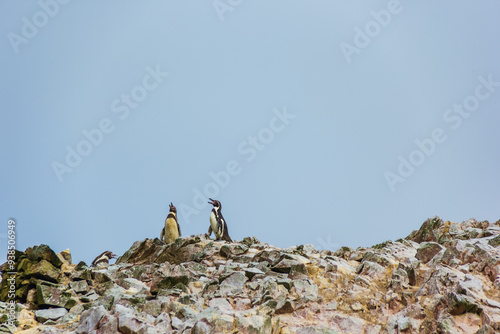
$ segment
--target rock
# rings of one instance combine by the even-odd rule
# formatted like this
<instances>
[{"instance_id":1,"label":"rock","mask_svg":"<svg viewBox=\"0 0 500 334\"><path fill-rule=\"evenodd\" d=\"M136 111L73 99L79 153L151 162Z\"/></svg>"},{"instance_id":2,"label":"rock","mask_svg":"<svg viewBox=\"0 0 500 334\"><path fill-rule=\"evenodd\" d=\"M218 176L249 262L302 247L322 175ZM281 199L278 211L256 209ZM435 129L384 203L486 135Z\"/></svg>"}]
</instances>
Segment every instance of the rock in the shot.
<instances>
[{"instance_id":1,"label":"rock","mask_svg":"<svg viewBox=\"0 0 500 334\"><path fill-rule=\"evenodd\" d=\"M215 308L209 307L211 308L207 308L200 313L196 317L197 321L202 321L210 325L212 329L213 333L224 333L231 332L233 325L234 320L232 316L228 315L222 314L222 312Z\"/></svg>"},{"instance_id":2,"label":"rock","mask_svg":"<svg viewBox=\"0 0 500 334\"><path fill-rule=\"evenodd\" d=\"M51 263L45 259L41 259L38 263L25 258L20 262L18 270L23 271L25 276L29 278L30 277L38 278L44 280L55 283L59 282L61 278L61 271Z\"/></svg>"},{"instance_id":3,"label":"rock","mask_svg":"<svg viewBox=\"0 0 500 334\"><path fill-rule=\"evenodd\" d=\"M267 262L271 265L273 265L279 261L282 255L278 250L269 248L266 248L254 256L253 261L256 262L263 262L263 261Z\"/></svg>"},{"instance_id":4,"label":"rock","mask_svg":"<svg viewBox=\"0 0 500 334\"><path fill-rule=\"evenodd\" d=\"M427 263L428 262L438 253L444 249L444 247L437 243L433 242L427 242L422 245L417 251L417 253L415 257L423 263Z\"/></svg>"},{"instance_id":5,"label":"rock","mask_svg":"<svg viewBox=\"0 0 500 334\"><path fill-rule=\"evenodd\" d=\"M318 286L315 284L310 282L310 281L306 279L304 280L300 280L294 281L293 285L292 292L296 294L298 298L304 302L313 301L317 300L318 294Z\"/></svg>"},{"instance_id":6,"label":"rock","mask_svg":"<svg viewBox=\"0 0 500 334\"><path fill-rule=\"evenodd\" d=\"M43 283L39 282L36 287L36 302L39 307L63 307L69 310L77 303L72 297L71 293L62 290L60 286L48 283Z\"/></svg>"},{"instance_id":7,"label":"rock","mask_svg":"<svg viewBox=\"0 0 500 334\"><path fill-rule=\"evenodd\" d=\"M126 293L129 294L136 296L146 296L150 295L150 288L144 283L134 278L125 278L121 280L118 280L117 283L125 289L126 289Z\"/></svg>"},{"instance_id":8,"label":"rock","mask_svg":"<svg viewBox=\"0 0 500 334\"><path fill-rule=\"evenodd\" d=\"M53 309L47 309L39 310L35 312L35 316L36 320L43 323L44 322L48 320L54 320L54 321L59 319L68 313L68 311L64 308L55 308Z\"/></svg>"},{"instance_id":9,"label":"rock","mask_svg":"<svg viewBox=\"0 0 500 334\"><path fill-rule=\"evenodd\" d=\"M97 300L93 303L93 306L103 306L106 310L110 311L113 305L114 305L115 299L113 296L107 295L108 296L103 296Z\"/></svg>"},{"instance_id":10,"label":"rock","mask_svg":"<svg viewBox=\"0 0 500 334\"><path fill-rule=\"evenodd\" d=\"M72 263L72 259L71 254L69 249L67 249L56 255L60 255L60 257L58 256L60 259L62 256L63 260L61 261L66 261L67 264L71 264Z\"/></svg>"},{"instance_id":11,"label":"rock","mask_svg":"<svg viewBox=\"0 0 500 334\"><path fill-rule=\"evenodd\" d=\"M94 279L97 283L103 283L110 282L112 281L111 276L112 276L107 269L101 269L93 271L93 275Z\"/></svg>"},{"instance_id":12,"label":"rock","mask_svg":"<svg viewBox=\"0 0 500 334\"><path fill-rule=\"evenodd\" d=\"M221 296L236 296L241 293L244 285L247 279L244 271L239 271L233 273L225 279L224 279L220 285L220 292Z\"/></svg>"},{"instance_id":13,"label":"rock","mask_svg":"<svg viewBox=\"0 0 500 334\"><path fill-rule=\"evenodd\" d=\"M70 287L77 293L84 293L88 292L89 288L87 283L85 280L82 280L78 281L70 282Z\"/></svg>"},{"instance_id":14,"label":"rock","mask_svg":"<svg viewBox=\"0 0 500 334\"><path fill-rule=\"evenodd\" d=\"M119 331L125 334L139 334L146 333L147 329L148 326L144 323L136 319L134 315L125 314L121 314L118 319L118 327Z\"/></svg>"},{"instance_id":15,"label":"rock","mask_svg":"<svg viewBox=\"0 0 500 334\"><path fill-rule=\"evenodd\" d=\"M174 329L178 329L182 328L184 323L183 322L182 320L177 317L174 316L172 319L171 324L172 322L172 328Z\"/></svg>"},{"instance_id":16,"label":"rock","mask_svg":"<svg viewBox=\"0 0 500 334\"><path fill-rule=\"evenodd\" d=\"M287 299L283 305L284 306L279 307L279 308L277 307L275 311L275 314L281 314L292 313L295 309L295 304L294 302Z\"/></svg>"},{"instance_id":17,"label":"rock","mask_svg":"<svg viewBox=\"0 0 500 334\"><path fill-rule=\"evenodd\" d=\"M383 274L385 272L385 268L378 264L374 262L369 261L365 261L361 264L360 264L356 270L356 273L362 275L366 275L372 278L376 278Z\"/></svg>"},{"instance_id":18,"label":"rock","mask_svg":"<svg viewBox=\"0 0 500 334\"><path fill-rule=\"evenodd\" d=\"M157 294L160 289L171 289L180 285L184 286L185 287L188 283L190 278L186 275L181 275L183 276L171 276L161 279L155 280L152 282L150 292L153 294Z\"/></svg>"},{"instance_id":19,"label":"rock","mask_svg":"<svg viewBox=\"0 0 500 334\"><path fill-rule=\"evenodd\" d=\"M296 333L299 334L339 334L337 331L330 329L322 327L318 327L308 326L307 327L303 327L296 330Z\"/></svg>"},{"instance_id":20,"label":"rock","mask_svg":"<svg viewBox=\"0 0 500 334\"><path fill-rule=\"evenodd\" d=\"M248 247L250 247L255 244L259 244L260 243L258 239L255 237L246 237L240 242L243 244L247 246Z\"/></svg>"},{"instance_id":21,"label":"rock","mask_svg":"<svg viewBox=\"0 0 500 334\"><path fill-rule=\"evenodd\" d=\"M358 312L363 310L363 306L358 302L356 302L350 306L353 311Z\"/></svg>"},{"instance_id":22,"label":"rock","mask_svg":"<svg viewBox=\"0 0 500 334\"><path fill-rule=\"evenodd\" d=\"M159 300L155 299L153 300L149 300L144 303L143 311L151 315L156 318L157 317L162 313L163 309L163 303Z\"/></svg>"},{"instance_id":23,"label":"rock","mask_svg":"<svg viewBox=\"0 0 500 334\"><path fill-rule=\"evenodd\" d=\"M163 242L157 238L153 239L146 239L142 241L136 241L128 251L123 255L117 259L116 264L126 263L143 264L150 264L165 250L167 246Z\"/></svg>"},{"instance_id":24,"label":"rock","mask_svg":"<svg viewBox=\"0 0 500 334\"><path fill-rule=\"evenodd\" d=\"M239 316L236 317L236 326L238 329L239 333L260 333L264 334L266 333L271 334L272 326L271 317L267 316L254 315L249 317Z\"/></svg>"},{"instance_id":25,"label":"rock","mask_svg":"<svg viewBox=\"0 0 500 334\"><path fill-rule=\"evenodd\" d=\"M299 265L299 262L294 260L287 259L283 259L279 262L273 267L270 269L276 272L283 273L289 273L291 270L292 266L296 266Z\"/></svg>"},{"instance_id":26,"label":"rock","mask_svg":"<svg viewBox=\"0 0 500 334\"><path fill-rule=\"evenodd\" d=\"M153 239L146 239L142 241L135 242L129 250L122 256L117 259L116 263L119 264L123 263L144 264L162 263L167 262L177 264L197 260L198 258L197 254L204 249L200 242L201 240L200 236L180 237L175 242L167 245L157 238Z\"/></svg>"},{"instance_id":27,"label":"rock","mask_svg":"<svg viewBox=\"0 0 500 334\"><path fill-rule=\"evenodd\" d=\"M209 301L209 306L215 308L219 309L223 314L230 314L230 315L234 313L234 310L230 303L224 298L215 298Z\"/></svg>"},{"instance_id":28,"label":"rock","mask_svg":"<svg viewBox=\"0 0 500 334\"><path fill-rule=\"evenodd\" d=\"M425 277L423 285L420 287L416 293L416 296L426 296L439 295L448 288L456 284L459 280L464 278L463 274L442 266L438 266L433 270L430 271L426 274L430 277Z\"/></svg>"},{"instance_id":29,"label":"rock","mask_svg":"<svg viewBox=\"0 0 500 334\"><path fill-rule=\"evenodd\" d=\"M482 313L482 309L478 305L472 298L464 295L460 295L453 293L449 293L446 297L447 300L445 302L448 306L448 312L452 315L459 315L463 314L467 312L471 313L475 313L479 315Z\"/></svg>"},{"instance_id":30,"label":"rock","mask_svg":"<svg viewBox=\"0 0 500 334\"><path fill-rule=\"evenodd\" d=\"M98 295L93 291L91 291L85 295L80 297L80 299L81 301L86 303L95 301L99 299L99 295Z\"/></svg>"},{"instance_id":31,"label":"rock","mask_svg":"<svg viewBox=\"0 0 500 334\"><path fill-rule=\"evenodd\" d=\"M276 302L276 305L272 308L278 309L282 309L287 299L288 295L288 290L282 285L280 285L275 282L271 282L267 287L264 293L264 295L271 297L272 300Z\"/></svg>"},{"instance_id":32,"label":"rock","mask_svg":"<svg viewBox=\"0 0 500 334\"><path fill-rule=\"evenodd\" d=\"M91 272L89 268L85 266L83 266L79 269L81 270L76 271L76 270L72 272L71 277L72 280L75 281L85 280L90 281L92 280L92 276Z\"/></svg>"},{"instance_id":33,"label":"rock","mask_svg":"<svg viewBox=\"0 0 500 334\"><path fill-rule=\"evenodd\" d=\"M233 244L235 243L228 245L223 245L220 249L220 254L224 257L229 258L235 256L241 255L247 252L249 247L243 244Z\"/></svg>"},{"instance_id":34,"label":"rock","mask_svg":"<svg viewBox=\"0 0 500 334\"><path fill-rule=\"evenodd\" d=\"M438 232L440 227L444 226L442 219L436 216L436 217L426 220L418 231L413 231L410 235L405 238L418 243L425 242L437 242L441 235Z\"/></svg>"},{"instance_id":35,"label":"rock","mask_svg":"<svg viewBox=\"0 0 500 334\"><path fill-rule=\"evenodd\" d=\"M39 262L43 260L47 261L52 265L57 268L61 268L62 262L57 255L49 246L45 245L39 245L31 248L27 248L25 252L27 258L33 262Z\"/></svg>"},{"instance_id":36,"label":"rock","mask_svg":"<svg viewBox=\"0 0 500 334\"><path fill-rule=\"evenodd\" d=\"M172 331L171 322L170 316L166 313L162 313L155 319L154 323L154 327L158 332L159 333L169 333Z\"/></svg>"},{"instance_id":37,"label":"rock","mask_svg":"<svg viewBox=\"0 0 500 334\"><path fill-rule=\"evenodd\" d=\"M142 321L137 318L133 309L117 304L115 307L115 312L118 317L118 327L119 331L125 334L133 334L146 333L148 325Z\"/></svg>"},{"instance_id":38,"label":"rock","mask_svg":"<svg viewBox=\"0 0 500 334\"><path fill-rule=\"evenodd\" d=\"M265 274L263 271L256 268L245 268L244 270L246 277L247 275L248 280L252 280L252 278L256 275L263 275Z\"/></svg>"},{"instance_id":39,"label":"rock","mask_svg":"<svg viewBox=\"0 0 500 334\"><path fill-rule=\"evenodd\" d=\"M493 334L498 333L492 327L488 325L485 325L479 329L475 334Z\"/></svg>"},{"instance_id":40,"label":"rock","mask_svg":"<svg viewBox=\"0 0 500 334\"><path fill-rule=\"evenodd\" d=\"M212 333L209 325L202 321L197 321L199 322L196 322L192 329L190 333L193 334L208 334Z\"/></svg>"},{"instance_id":41,"label":"rock","mask_svg":"<svg viewBox=\"0 0 500 334\"><path fill-rule=\"evenodd\" d=\"M82 313L80 321L78 326L75 332L79 334L84 334L91 333L92 331L97 329L100 321L108 312L101 306L97 306L99 307L94 307L87 310Z\"/></svg>"},{"instance_id":42,"label":"rock","mask_svg":"<svg viewBox=\"0 0 500 334\"><path fill-rule=\"evenodd\" d=\"M98 328L97 333L100 334L114 334L118 333L118 319L114 316L109 314L105 314L100 320L98 324Z\"/></svg>"},{"instance_id":43,"label":"rock","mask_svg":"<svg viewBox=\"0 0 500 334\"><path fill-rule=\"evenodd\" d=\"M500 235L497 235L497 236L489 240L488 243L490 245L493 247L497 247L500 246Z\"/></svg>"}]
</instances>

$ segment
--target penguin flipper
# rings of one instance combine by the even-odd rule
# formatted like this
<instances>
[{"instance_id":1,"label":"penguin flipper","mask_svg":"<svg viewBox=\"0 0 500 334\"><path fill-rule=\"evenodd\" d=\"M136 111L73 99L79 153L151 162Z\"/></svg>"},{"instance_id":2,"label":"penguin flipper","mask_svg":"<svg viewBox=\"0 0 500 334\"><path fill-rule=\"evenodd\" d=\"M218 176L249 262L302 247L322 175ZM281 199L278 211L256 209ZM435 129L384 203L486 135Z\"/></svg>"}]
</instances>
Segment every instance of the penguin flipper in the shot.
<instances>
[{"instance_id":1,"label":"penguin flipper","mask_svg":"<svg viewBox=\"0 0 500 334\"><path fill-rule=\"evenodd\" d=\"M179 237L181 237L181 231L179 223L176 221L177 222L177 226Z\"/></svg>"},{"instance_id":2,"label":"penguin flipper","mask_svg":"<svg viewBox=\"0 0 500 334\"><path fill-rule=\"evenodd\" d=\"M217 234L218 238L217 240L220 240L224 235L225 234L224 227L225 221L224 223L223 219L219 219L217 223L217 231L216 236Z\"/></svg>"},{"instance_id":3,"label":"penguin flipper","mask_svg":"<svg viewBox=\"0 0 500 334\"><path fill-rule=\"evenodd\" d=\"M208 234L208 237L210 237L212 232L212 228L210 224L207 234Z\"/></svg>"},{"instance_id":4,"label":"penguin flipper","mask_svg":"<svg viewBox=\"0 0 500 334\"><path fill-rule=\"evenodd\" d=\"M224 230L223 239L229 242L233 242L230 236L229 235L227 227L227 223L226 225L224 221Z\"/></svg>"},{"instance_id":5,"label":"penguin flipper","mask_svg":"<svg viewBox=\"0 0 500 334\"><path fill-rule=\"evenodd\" d=\"M162 228L162 230L160 236L160 240L164 241L165 229L166 228Z\"/></svg>"}]
</instances>

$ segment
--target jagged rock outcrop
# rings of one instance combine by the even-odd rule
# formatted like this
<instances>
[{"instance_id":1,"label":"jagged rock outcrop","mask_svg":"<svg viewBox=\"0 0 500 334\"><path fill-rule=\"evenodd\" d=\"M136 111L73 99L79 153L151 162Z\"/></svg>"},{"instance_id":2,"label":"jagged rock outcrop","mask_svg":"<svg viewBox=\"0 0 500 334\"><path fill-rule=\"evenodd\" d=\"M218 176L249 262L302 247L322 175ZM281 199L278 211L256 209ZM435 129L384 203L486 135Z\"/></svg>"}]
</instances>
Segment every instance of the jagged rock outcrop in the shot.
<instances>
[{"instance_id":1,"label":"jagged rock outcrop","mask_svg":"<svg viewBox=\"0 0 500 334\"><path fill-rule=\"evenodd\" d=\"M72 264L69 250L56 255L48 246L40 245L15 254L18 277L16 281L17 327L7 326L2 316L0 332L41 333L310 333L500 333L500 223L479 222L472 219L461 223L443 222L438 216L426 221L419 230L412 232L407 238L386 242L372 247L355 249L343 247L336 251L317 251L310 244L280 249L261 242L253 237L231 243L209 240L202 235L180 238L168 245L157 239L138 241L112 265L104 269L89 268L84 263ZM0 309L6 310L6 265L2 265Z\"/></svg>"}]
</instances>

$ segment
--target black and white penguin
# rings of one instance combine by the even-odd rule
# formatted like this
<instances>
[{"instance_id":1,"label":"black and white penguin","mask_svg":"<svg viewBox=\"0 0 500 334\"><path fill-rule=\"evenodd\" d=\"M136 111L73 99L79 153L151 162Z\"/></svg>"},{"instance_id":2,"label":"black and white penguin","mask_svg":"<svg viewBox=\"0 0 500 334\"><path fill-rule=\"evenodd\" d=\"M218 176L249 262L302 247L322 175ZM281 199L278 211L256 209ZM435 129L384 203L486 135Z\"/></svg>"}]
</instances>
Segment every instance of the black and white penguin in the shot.
<instances>
[{"instance_id":1,"label":"black and white penguin","mask_svg":"<svg viewBox=\"0 0 500 334\"><path fill-rule=\"evenodd\" d=\"M175 242L174 241L181 236L181 231L178 222L176 214L176 209L174 205L170 202L170 211L165 221L165 225L161 232L160 239L167 243Z\"/></svg>"},{"instance_id":2,"label":"black and white penguin","mask_svg":"<svg viewBox=\"0 0 500 334\"><path fill-rule=\"evenodd\" d=\"M110 251L105 251L94 259L91 265L91 267L94 267L99 269L108 267L110 258L111 259L114 259L118 257Z\"/></svg>"},{"instance_id":3,"label":"black and white penguin","mask_svg":"<svg viewBox=\"0 0 500 334\"><path fill-rule=\"evenodd\" d=\"M209 238L213 230L217 240L224 240L229 242L233 242L229 235L227 226L226 222L223 217L221 211L221 204L218 200L214 200L209 197L210 201L208 203L213 205L213 208L211 212L210 219L210 226L208 232L208 236Z\"/></svg>"}]
</instances>

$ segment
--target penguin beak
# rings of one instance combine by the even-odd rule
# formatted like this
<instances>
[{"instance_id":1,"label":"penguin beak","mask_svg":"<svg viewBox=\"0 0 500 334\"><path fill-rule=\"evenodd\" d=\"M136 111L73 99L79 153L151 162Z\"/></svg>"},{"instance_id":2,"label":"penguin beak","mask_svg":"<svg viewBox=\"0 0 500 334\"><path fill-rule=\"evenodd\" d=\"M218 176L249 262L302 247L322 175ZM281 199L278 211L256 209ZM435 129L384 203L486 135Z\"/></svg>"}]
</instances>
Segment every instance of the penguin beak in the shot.
<instances>
[{"instance_id":1,"label":"penguin beak","mask_svg":"<svg viewBox=\"0 0 500 334\"><path fill-rule=\"evenodd\" d=\"M117 255L116 254L112 254L112 258L111 256L112 259L117 259Z\"/></svg>"},{"instance_id":2,"label":"penguin beak","mask_svg":"<svg viewBox=\"0 0 500 334\"><path fill-rule=\"evenodd\" d=\"M211 198L209 198L210 200L208 203L213 205L215 201L216 200L214 200Z\"/></svg>"}]
</instances>

